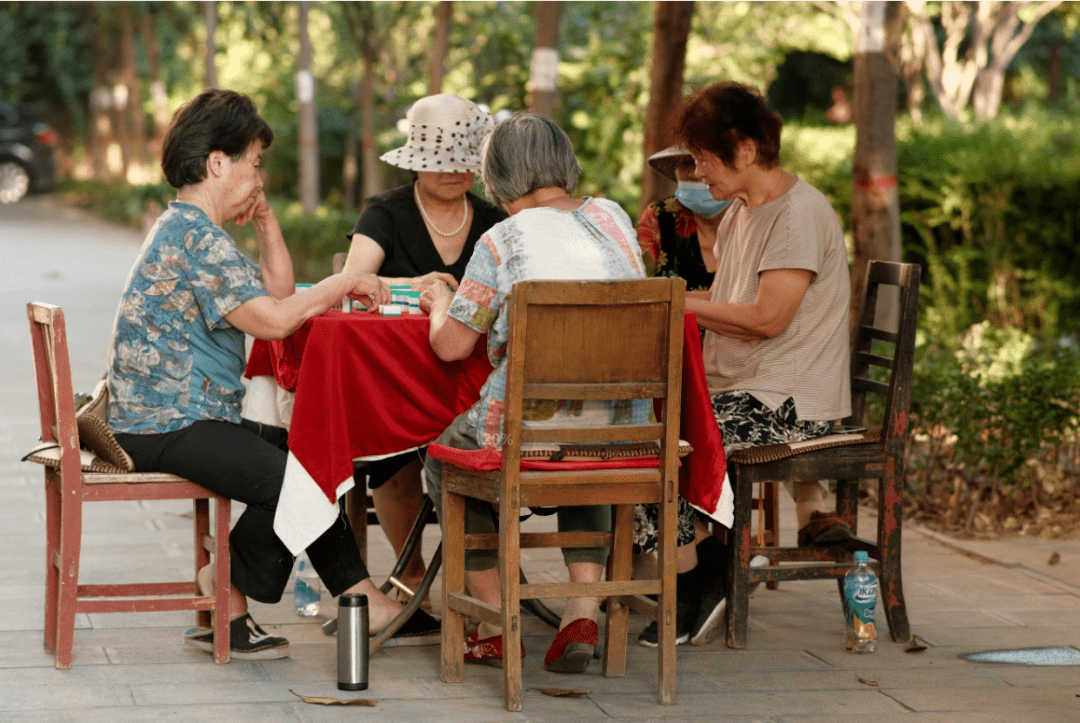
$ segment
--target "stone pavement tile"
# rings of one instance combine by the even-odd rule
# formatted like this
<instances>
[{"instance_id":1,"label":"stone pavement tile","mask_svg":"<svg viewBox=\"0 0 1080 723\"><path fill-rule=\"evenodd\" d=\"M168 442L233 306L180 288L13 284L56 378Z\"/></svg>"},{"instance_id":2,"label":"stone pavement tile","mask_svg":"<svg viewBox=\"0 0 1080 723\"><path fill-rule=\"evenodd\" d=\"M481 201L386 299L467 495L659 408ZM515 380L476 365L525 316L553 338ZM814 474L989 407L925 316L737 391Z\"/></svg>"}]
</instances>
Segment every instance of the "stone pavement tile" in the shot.
<instances>
[{"instance_id":1,"label":"stone pavement tile","mask_svg":"<svg viewBox=\"0 0 1080 723\"><path fill-rule=\"evenodd\" d=\"M1033 666L994 664L981 664L964 661L972 666L974 674L983 676L992 683L1022 688L1061 687L1072 689L1075 694L1080 695L1080 668L1073 666Z\"/></svg>"},{"instance_id":2,"label":"stone pavement tile","mask_svg":"<svg viewBox=\"0 0 1080 723\"><path fill-rule=\"evenodd\" d=\"M831 671L832 667L820 659L801 650L734 650L722 647L722 643L714 643L698 650L714 652L683 651L684 646L677 647L679 672L697 672L726 675L733 672L746 671Z\"/></svg>"},{"instance_id":3,"label":"stone pavement tile","mask_svg":"<svg viewBox=\"0 0 1080 723\"><path fill-rule=\"evenodd\" d=\"M1080 720L1080 716L1061 712L1027 711L1020 713L1012 709L1001 711L950 711L941 713L927 712L916 713L905 711L888 714L879 714L874 716L874 723L911 723L915 720L919 723L1017 723L1021 720L1025 723L1073 723ZM861 715L777 715L770 719L778 723L865 723L866 717Z\"/></svg>"},{"instance_id":4,"label":"stone pavement tile","mask_svg":"<svg viewBox=\"0 0 1080 723\"><path fill-rule=\"evenodd\" d=\"M68 684L63 685L23 686L0 689L0 719L16 711L29 710L55 710L59 711L81 707L119 707L133 705L130 687L125 683L102 684Z\"/></svg>"},{"instance_id":5,"label":"stone pavement tile","mask_svg":"<svg viewBox=\"0 0 1080 723\"><path fill-rule=\"evenodd\" d=\"M55 655L45 652L43 644L43 627L39 621L35 629L10 632L0 632L0 674L5 674L9 671L16 671L22 668L46 668L55 670ZM109 662L103 647L99 645L81 644L79 629L75 634L75 643L73 649L73 666L84 666L105 665Z\"/></svg>"},{"instance_id":6,"label":"stone pavement tile","mask_svg":"<svg viewBox=\"0 0 1080 723\"><path fill-rule=\"evenodd\" d=\"M875 719L879 716L903 710L897 702L875 690L864 689L848 691L749 692L743 693L722 691L720 695L679 695L676 707L663 709L674 719L704 715L710 712L719 717L727 710L737 715L769 717L779 711L824 715L855 714ZM609 696L604 695L592 695L600 708L615 720L634 720L645 718L668 717L658 715L656 698L642 695Z\"/></svg>"},{"instance_id":7,"label":"stone pavement tile","mask_svg":"<svg viewBox=\"0 0 1080 723\"><path fill-rule=\"evenodd\" d=\"M875 689L883 691L906 688L941 687L987 688L996 685L1001 686L1001 681L991 681L975 672L952 669L943 677L942 671L924 668L905 670L871 668L852 670L802 671L776 671L764 669L717 673L710 676L719 690L734 693L805 691L839 691Z\"/></svg>"},{"instance_id":8,"label":"stone pavement tile","mask_svg":"<svg viewBox=\"0 0 1080 723\"><path fill-rule=\"evenodd\" d=\"M918 712L929 711L945 712L1000 711L1007 710L1015 714L1014 720L1027 722L1029 713L1046 713L1063 716L1080 714L1080 698L1075 687L1071 689L1056 687L1026 688L968 689L944 688L891 690L890 695L910 710Z\"/></svg>"},{"instance_id":9,"label":"stone pavement tile","mask_svg":"<svg viewBox=\"0 0 1080 723\"><path fill-rule=\"evenodd\" d=\"M913 631L940 650L941 654L951 653L958 656L989 650L1041 647L1061 645L1063 641L1063 635L1067 634L1062 628L1013 626L989 628L966 628L954 629L946 627L937 627L928 629L921 626ZM1071 635L1069 640L1075 640L1075 636Z\"/></svg>"},{"instance_id":10,"label":"stone pavement tile","mask_svg":"<svg viewBox=\"0 0 1080 723\"><path fill-rule=\"evenodd\" d=\"M141 706L111 707L78 706L67 710L45 710L19 711L17 720L21 723L155 723L159 721L171 723L203 723L214 720L232 723L300 723L302 719L293 704L276 703L270 704L246 705L241 708L233 705L197 705L150 707ZM0 710L0 720L5 720L6 711ZM337 720L347 720L343 717Z\"/></svg>"}]
</instances>

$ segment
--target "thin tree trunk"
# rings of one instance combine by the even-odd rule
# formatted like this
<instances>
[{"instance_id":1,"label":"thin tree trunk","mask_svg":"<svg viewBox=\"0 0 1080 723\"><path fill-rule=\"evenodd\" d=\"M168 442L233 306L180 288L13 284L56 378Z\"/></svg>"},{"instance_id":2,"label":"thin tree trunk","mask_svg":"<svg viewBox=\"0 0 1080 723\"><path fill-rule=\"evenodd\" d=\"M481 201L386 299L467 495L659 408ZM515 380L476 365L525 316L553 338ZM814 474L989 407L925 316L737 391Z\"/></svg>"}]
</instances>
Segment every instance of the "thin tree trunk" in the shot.
<instances>
[{"instance_id":1,"label":"thin tree trunk","mask_svg":"<svg viewBox=\"0 0 1080 723\"><path fill-rule=\"evenodd\" d=\"M124 13L123 25L121 60L121 71L122 85L127 88L126 116L128 131L126 156L129 164L126 175L129 182L144 183L148 181L148 161L145 126L145 117L142 106L142 85L139 77L135 54L135 22L130 13Z\"/></svg>"},{"instance_id":2,"label":"thin tree trunk","mask_svg":"<svg viewBox=\"0 0 1080 723\"><path fill-rule=\"evenodd\" d=\"M430 59L428 94L433 95L441 93L447 49L448 37L452 14L453 4L450 0L442 0L439 4L436 11L436 24L434 42Z\"/></svg>"},{"instance_id":3,"label":"thin tree trunk","mask_svg":"<svg viewBox=\"0 0 1080 723\"><path fill-rule=\"evenodd\" d=\"M362 178L363 198L369 198L383 190L381 167L378 159L377 148L375 140L375 114L374 91L375 79L374 58L367 56L364 60L363 85L361 96L362 132L362 162L363 174Z\"/></svg>"},{"instance_id":4,"label":"thin tree trunk","mask_svg":"<svg viewBox=\"0 0 1080 723\"><path fill-rule=\"evenodd\" d=\"M169 118L165 88L160 75L160 68L159 51L154 24L153 10L152 6L143 15L141 33L146 52L149 69L150 92L153 105L153 117L154 123L151 143L154 156L158 155L163 136L169 122Z\"/></svg>"},{"instance_id":5,"label":"thin tree trunk","mask_svg":"<svg viewBox=\"0 0 1080 723\"><path fill-rule=\"evenodd\" d=\"M360 107L361 99L362 80L358 79L351 86L351 100L353 108L353 116L348 128L344 149L344 157L342 183L343 187L343 209L349 212L355 208L355 202L356 186L358 178L358 163L357 159L359 149L357 128L362 121L362 115Z\"/></svg>"},{"instance_id":6,"label":"thin tree trunk","mask_svg":"<svg viewBox=\"0 0 1080 723\"><path fill-rule=\"evenodd\" d=\"M559 25L562 13L562 2L537 2L534 6L536 26L536 37L530 74L530 85L531 91L530 110L536 113L554 118L556 104L559 55Z\"/></svg>"},{"instance_id":7,"label":"thin tree trunk","mask_svg":"<svg viewBox=\"0 0 1080 723\"><path fill-rule=\"evenodd\" d=\"M99 5L95 5L92 13L88 16L91 56L92 90L90 94L90 147L93 176L100 180L110 179L116 176L109 163L109 147L113 140L113 122L109 114L113 104L113 96L110 88L107 59L109 55L105 44L110 32L108 17L108 11Z\"/></svg>"},{"instance_id":8,"label":"thin tree trunk","mask_svg":"<svg viewBox=\"0 0 1080 723\"><path fill-rule=\"evenodd\" d=\"M899 261L901 257L895 131L896 102L898 79L890 60L898 58L903 6L899 3L873 1L863 3L861 30L857 38L854 62L854 114L857 134L853 168L854 182L852 229L854 244L854 259L851 271L851 329L853 339L865 287L865 274L868 263L873 259ZM895 302L886 300L884 316L879 312L878 323L885 328L895 328L896 310Z\"/></svg>"},{"instance_id":9,"label":"thin tree trunk","mask_svg":"<svg viewBox=\"0 0 1080 723\"><path fill-rule=\"evenodd\" d=\"M644 159L641 180L641 192L638 211L639 216L648 205L671 194L674 189L674 182L655 173L648 164L648 157L669 145L668 127L673 109L677 107L682 94L686 47L694 9L694 2L657 2L654 16L654 35L649 102L646 109L644 125Z\"/></svg>"},{"instance_id":10,"label":"thin tree trunk","mask_svg":"<svg viewBox=\"0 0 1080 723\"><path fill-rule=\"evenodd\" d=\"M206 43L205 64L206 74L205 87L214 88L218 87L218 77L216 65L216 42L215 37L218 20L216 2L212 0L203 1L204 20L206 27Z\"/></svg>"},{"instance_id":11,"label":"thin tree trunk","mask_svg":"<svg viewBox=\"0 0 1080 723\"><path fill-rule=\"evenodd\" d=\"M319 167L316 111L314 102L315 85L311 70L313 50L308 30L308 18L309 2L303 1L298 3L299 11L298 27L300 46L297 72L295 81L297 98L299 103L298 133L299 151L298 185L302 210L305 215L313 214L319 203Z\"/></svg>"}]
</instances>

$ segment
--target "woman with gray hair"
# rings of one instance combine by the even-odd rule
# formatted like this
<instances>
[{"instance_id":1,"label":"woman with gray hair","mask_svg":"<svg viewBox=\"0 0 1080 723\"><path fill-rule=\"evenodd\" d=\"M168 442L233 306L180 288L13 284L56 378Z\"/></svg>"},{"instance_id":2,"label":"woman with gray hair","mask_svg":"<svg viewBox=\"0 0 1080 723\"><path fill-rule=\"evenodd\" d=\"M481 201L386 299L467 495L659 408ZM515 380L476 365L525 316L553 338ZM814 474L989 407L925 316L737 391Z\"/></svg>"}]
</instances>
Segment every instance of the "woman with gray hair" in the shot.
<instances>
[{"instance_id":1,"label":"woman with gray hair","mask_svg":"<svg viewBox=\"0 0 1080 723\"><path fill-rule=\"evenodd\" d=\"M489 356L494 369L482 389L479 402L456 419L437 441L444 445L466 450L502 448L503 402L506 386L506 354L509 337L507 302L513 283L530 279L605 280L644 278L645 274L633 222L616 203L603 199L573 197L580 169L569 138L553 121L532 113L519 114L496 126L485 145L481 172L486 193L511 215L481 237L456 294L443 285L430 286L421 297L421 306L431 315L430 344L439 358L449 361L467 358L482 335L486 333ZM598 598L569 598L558 632L544 659L546 670L577 674L585 670L598 642ZM607 401L563 402L529 412L529 421L559 419L563 425L616 421L615 404ZM466 552L466 580L472 595L492 604L501 602L495 550L476 550ZM571 581L599 581L607 558L607 547L563 549ZM484 622L467 637L466 660L501 664L503 657L501 630ZM607 506L565 507L559 509L559 530L609 531L611 514ZM472 499L466 506L467 533L494 533L491 507ZM441 514L442 463L429 455L424 465L430 497ZM626 415L626 405L619 405L619 423L637 424L648 420L649 400L636 400Z\"/></svg>"}]
</instances>

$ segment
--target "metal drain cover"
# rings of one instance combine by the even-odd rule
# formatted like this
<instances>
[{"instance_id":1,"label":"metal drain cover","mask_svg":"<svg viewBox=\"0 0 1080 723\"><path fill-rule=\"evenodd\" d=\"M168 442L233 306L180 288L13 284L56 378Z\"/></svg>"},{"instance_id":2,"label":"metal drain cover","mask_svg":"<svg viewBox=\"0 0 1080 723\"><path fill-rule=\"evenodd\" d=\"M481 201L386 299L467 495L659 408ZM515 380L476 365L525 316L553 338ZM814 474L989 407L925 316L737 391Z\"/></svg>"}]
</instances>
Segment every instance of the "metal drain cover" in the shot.
<instances>
[{"instance_id":1,"label":"metal drain cover","mask_svg":"<svg viewBox=\"0 0 1080 723\"><path fill-rule=\"evenodd\" d=\"M990 651L966 655L966 659L977 662L1001 663L1023 665L1052 666L1075 666L1080 665L1080 650L1070 647L1051 647L1047 648L1021 649Z\"/></svg>"}]
</instances>

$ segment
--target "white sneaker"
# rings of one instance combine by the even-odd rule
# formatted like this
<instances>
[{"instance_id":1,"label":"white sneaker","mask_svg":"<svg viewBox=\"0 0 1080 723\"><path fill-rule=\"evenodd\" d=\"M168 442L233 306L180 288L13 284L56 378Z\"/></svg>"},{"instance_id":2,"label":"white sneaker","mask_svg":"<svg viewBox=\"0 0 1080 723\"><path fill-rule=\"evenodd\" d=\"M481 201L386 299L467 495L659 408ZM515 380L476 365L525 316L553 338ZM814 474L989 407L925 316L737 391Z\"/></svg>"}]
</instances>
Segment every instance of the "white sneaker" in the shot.
<instances>
[{"instance_id":1,"label":"white sneaker","mask_svg":"<svg viewBox=\"0 0 1080 723\"><path fill-rule=\"evenodd\" d=\"M749 565L750 568L768 567L770 563L769 558L763 555L756 555L750 560ZM758 587L759 583L753 583L749 589L748 594L752 595Z\"/></svg>"}]
</instances>

